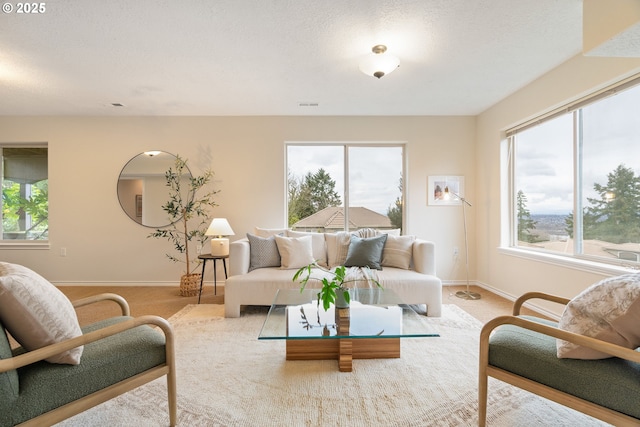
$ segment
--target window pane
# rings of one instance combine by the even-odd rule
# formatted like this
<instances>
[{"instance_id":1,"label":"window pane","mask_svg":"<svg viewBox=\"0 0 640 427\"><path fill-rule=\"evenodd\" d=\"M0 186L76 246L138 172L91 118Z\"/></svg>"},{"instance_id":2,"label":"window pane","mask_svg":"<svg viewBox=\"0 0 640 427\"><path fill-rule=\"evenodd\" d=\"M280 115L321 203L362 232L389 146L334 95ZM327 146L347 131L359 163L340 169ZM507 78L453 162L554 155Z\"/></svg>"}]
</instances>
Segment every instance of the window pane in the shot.
<instances>
[{"instance_id":1,"label":"window pane","mask_svg":"<svg viewBox=\"0 0 640 427\"><path fill-rule=\"evenodd\" d=\"M349 185L350 229L366 228L383 229L402 228L402 175L403 153L402 147L349 147Z\"/></svg>"},{"instance_id":2,"label":"window pane","mask_svg":"<svg viewBox=\"0 0 640 427\"><path fill-rule=\"evenodd\" d=\"M573 207L573 115L567 114L516 134L515 147L514 190L515 204L514 208L517 230L517 246L541 248L557 252L573 253L573 245L568 237L566 218L571 215Z\"/></svg>"},{"instance_id":3,"label":"window pane","mask_svg":"<svg viewBox=\"0 0 640 427\"><path fill-rule=\"evenodd\" d=\"M583 155L582 192L583 216L583 254L635 262L640 261L640 121L637 116L640 109L640 87L635 87L583 108Z\"/></svg>"},{"instance_id":4,"label":"window pane","mask_svg":"<svg viewBox=\"0 0 640 427\"><path fill-rule=\"evenodd\" d=\"M0 179L2 186L2 240L48 240L48 171L47 148L4 147L0 147L0 155L2 162L2 172Z\"/></svg>"},{"instance_id":5,"label":"window pane","mask_svg":"<svg viewBox=\"0 0 640 427\"><path fill-rule=\"evenodd\" d=\"M289 145L287 149L288 185L287 189L288 215L288 226L297 229L320 232L340 230L344 229L344 219L341 208L336 207L343 207L344 181L344 146L337 146Z\"/></svg>"}]
</instances>

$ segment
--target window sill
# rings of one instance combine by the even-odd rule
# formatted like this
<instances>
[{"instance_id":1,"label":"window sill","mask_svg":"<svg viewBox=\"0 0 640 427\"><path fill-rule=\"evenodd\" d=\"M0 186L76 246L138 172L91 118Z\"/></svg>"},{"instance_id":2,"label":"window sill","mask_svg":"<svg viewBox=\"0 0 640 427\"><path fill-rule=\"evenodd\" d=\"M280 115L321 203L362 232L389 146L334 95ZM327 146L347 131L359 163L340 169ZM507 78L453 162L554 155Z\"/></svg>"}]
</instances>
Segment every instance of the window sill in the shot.
<instances>
[{"instance_id":1,"label":"window sill","mask_svg":"<svg viewBox=\"0 0 640 427\"><path fill-rule=\"evenodd\" d=\"M0 250L46 250L50 249L50 245L48 241L22 241L16 242L4 240L5 241L0 241Z\"/></svg>"},{"instance_id":2,"label":"window sill","mask_svg":"<svg viewBox=\"0 0 640 427\"><path fill-rule=\"evenodd\" d=\"M619 275L634 272L638 272L638 268L631 267L625 267L614 265L568 256L557 255L553 254L507 247L498 247L498 253L505 255L536 261L586 272L607 275Z\"/></svg>"}]
</instances>

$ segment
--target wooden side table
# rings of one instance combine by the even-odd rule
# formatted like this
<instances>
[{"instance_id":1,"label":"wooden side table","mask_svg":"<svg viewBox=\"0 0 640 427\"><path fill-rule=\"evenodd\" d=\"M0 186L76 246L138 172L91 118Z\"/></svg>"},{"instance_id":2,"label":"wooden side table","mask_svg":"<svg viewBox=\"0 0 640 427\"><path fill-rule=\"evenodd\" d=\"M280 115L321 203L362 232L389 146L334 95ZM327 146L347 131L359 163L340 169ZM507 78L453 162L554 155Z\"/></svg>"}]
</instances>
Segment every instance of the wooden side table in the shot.
<instances>
[{"instance_id":1,"label":"wooden side table","mask_svg":"<svg viewBox=\"0 0 640 427\"><path fill-rule=\"evenodd\" d=\"M217 266L216 264L217 260L222 260L224 268L225 278L226 280L227 276L226 259L228 259L230 255L220 255L222 256L207 254L202 254L198 256L198 259L202 260L202 268L200 288L199 293L198 304L200 303L204 277L205 269L206 264L208 260L213 260L214 286L214 295L217 295Z\"/></svg>"}]
</instances>

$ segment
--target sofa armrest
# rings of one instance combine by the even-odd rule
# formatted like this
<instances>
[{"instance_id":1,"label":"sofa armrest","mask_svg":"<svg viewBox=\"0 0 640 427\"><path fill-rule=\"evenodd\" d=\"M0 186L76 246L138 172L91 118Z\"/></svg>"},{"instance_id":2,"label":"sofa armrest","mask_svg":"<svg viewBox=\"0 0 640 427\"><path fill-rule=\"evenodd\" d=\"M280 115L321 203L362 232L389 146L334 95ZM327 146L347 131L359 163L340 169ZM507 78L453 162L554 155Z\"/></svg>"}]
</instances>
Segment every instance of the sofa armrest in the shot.
<instances>
[{"instance_id":1,"label":"sofa armrest","mask_svg":"<svg viewBox=\"0 0 640 427\"><path fill-rule=\"evenodd\" d=\"M435 243L433 242L420 239L416 239L413 245L413 265L416 272L436 276L435 250Z\"/></svg>"},{"instance_id":2,"label":"sofa armrest","mask_svg":"<svg viewBox=\"0 0 640 427\"><path fill-rule=\"evenodd\" d=\"M250 260L250 245L247 237L230 243L229 250L229 277L237 275L247 274L249 272Z\"/></svg>"}]
</instances>

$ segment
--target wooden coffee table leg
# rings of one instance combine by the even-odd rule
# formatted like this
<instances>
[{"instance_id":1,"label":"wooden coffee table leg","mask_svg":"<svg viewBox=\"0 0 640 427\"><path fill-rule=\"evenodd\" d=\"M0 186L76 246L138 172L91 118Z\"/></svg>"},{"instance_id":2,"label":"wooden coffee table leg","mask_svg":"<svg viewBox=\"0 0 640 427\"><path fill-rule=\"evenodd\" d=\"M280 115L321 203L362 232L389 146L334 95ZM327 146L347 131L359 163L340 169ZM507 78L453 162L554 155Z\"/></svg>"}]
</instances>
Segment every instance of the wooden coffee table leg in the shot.
<instances>
[{"instance_id":1,"label":"wooden coffee table leg","mask_svg":"<svg viewBox=\"0 0 640 427\"><path fill-rule=\"evenodd\" d=\"M351 339L339 339L339 372L352 372L353 348Z\"/></svg>"}]
</instances>

